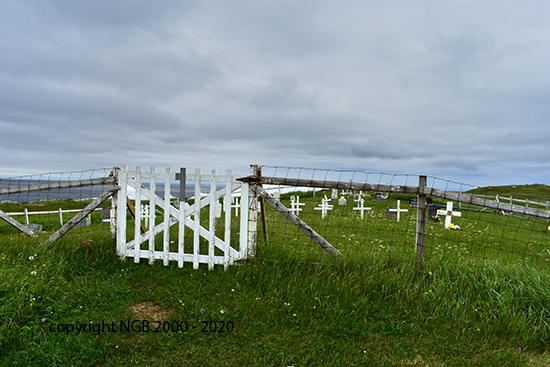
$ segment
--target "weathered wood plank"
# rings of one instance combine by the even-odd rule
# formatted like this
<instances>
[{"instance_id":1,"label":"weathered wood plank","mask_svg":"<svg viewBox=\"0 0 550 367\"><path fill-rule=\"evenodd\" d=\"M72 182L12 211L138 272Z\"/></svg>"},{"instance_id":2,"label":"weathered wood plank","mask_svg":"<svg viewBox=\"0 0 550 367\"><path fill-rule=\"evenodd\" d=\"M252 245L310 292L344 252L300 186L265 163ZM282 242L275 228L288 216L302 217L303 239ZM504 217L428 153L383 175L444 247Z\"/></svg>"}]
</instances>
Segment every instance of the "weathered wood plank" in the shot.
<instances>
[{"instance_id":1,"label":"weathered wood plank","mask_svg":"<svg viewBox=\"0 0 550 367\"><path fill-rule=\"evenodd\" d=\"M303 179L272 177L264 177L258 178L251 176L238 179L240 181L248 182L248 181L260 184L266 184L322 188L331 189L347 190L366 191L373 191L421 195L425 195L434 197L493 209L509 211L517 214L528 215L546 219L550 219L550 211L540 209L532 208L479 198L472 195L459 192L446 191L433 188L426 187L420 190L418 186L411 186L375 184L356 182L344 182Z\"/></svg>"},{"instance_id":2,"label":"weathered wood plank","mask_svg":"<svg viewBox=\"0 0 550 367\"><path fill-rule=\"evenodd\" d=\"M415 250L417 255L417 262L418 266L422 271L424 263L425 236L426 210L426 195L419 194L417 204L417 212L416 235L416 246ZM419 176L419 186L421 192L424 188L426 186L427 178L426 176Z\"/></svg>"},{"instance_id":3,"label":"weathered wood plank","mask_svg":"<svg viewBox=\"0 0 550 367\"><path fill-rule=\"evenodd\" d=\"M49 245L54 241L60 238L64 235L85 217L89 214L96 208L109 198L114 192L120 189L120 187L116 185L112 185L110 188L103 192L100 196L95 199L89 204L79 213L68 222L64 225L55 233L46 240L43 244Z\"/></svg>"},{"instance_id":4,"label":"weathered wood plank","mask_svg":"<svg viewBox=\"0 0 550 367\"><path fill-rule=\"evenodd\" d=\"M279 201L267 193L264 189L257 185L251 185L251 188L261 197L288 219L308 236L316 242L320 246L330 254L334 256L339 256L342 254L322 237L298 217L295 215Z\"/></svg>"},{"instance_id":5,"label":"weathered wood plank","mask_svg":"<svg viewBox=\"0 0 550 367\"><path fill-rule=\"evenodd\" d=\"M20 231L30 236L35 236L34 232L27 227L27 226L23 225L9 216L9 215L1 210L0 211L0 218L2 219Z\"/></svg>"},{"instance_id":6,"label":"weathered wood plank","mask_svg":"<svg viewBox=\"0 0 550 367\"><path fill-rule=\"evenodd\" d=\"M15 186L0 188L0 195L5 195L10 194L30 192L45 190L68 189L72 188L76 188L85 186L100 185L107 185L116 183L116 179L113 177L104 177L102 178L98 178L86 179L71 181L57 181L48 183L29 185Z\"/></svg>"},{"instance_id":7,"label":"weathered wood plank","mask_svg":"<svg viewBox=\"0 0 550 367\"><path fill-rule=\"evenodd\" d=\"M252 183L279 185L308 187L344 190L367 191L374 191L413 194L418 194L418 186L413 186L392 185L384 184L376 184L357 182L345 182L320 180L302 179L291 178L269 177L263 177L259 178L251 177L245 177L237 180L242 181L246 181L250 179Z\"/></svg>"},{"instance_id":8,"label":"weathered wood plank","mask_svg":"<svg viewBox=\"0 0 550 367\"><path fill-rule=\"evenodd\" d=\"M472 195L456 192L445 191L431 188L426 188L423 190L425 195L458 202L492 209L501 210L523 215L528 215L546 219L550 219L550 211L540 209L532 208L496 201L476 197Z\"/></svg>"}]
</instances>

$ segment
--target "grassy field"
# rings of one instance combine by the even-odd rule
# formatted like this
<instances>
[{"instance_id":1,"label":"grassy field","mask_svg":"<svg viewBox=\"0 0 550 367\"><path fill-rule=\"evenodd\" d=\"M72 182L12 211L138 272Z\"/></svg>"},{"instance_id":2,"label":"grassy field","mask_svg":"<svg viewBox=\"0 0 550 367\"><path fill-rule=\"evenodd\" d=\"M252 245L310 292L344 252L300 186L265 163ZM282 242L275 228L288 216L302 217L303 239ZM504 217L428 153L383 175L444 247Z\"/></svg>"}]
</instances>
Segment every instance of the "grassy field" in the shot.
<instances>
[{"instance_id":1,"label":"grassy field","mask_svg":"<svg viewBox=\"0 0 550 367\"><path fill-rule=\"evenodd\" d=\"M517 185L495 186L480 187L475 189L470 190L467 192L471 194L490 195L498 195L504 197L509 197L511 196L518 199L528 199L541 202L550 201L550 186L543 184L533 184L531 185Z\"/></svg>"},{"instance_id":2,"label":"grassy field","mask_svg":"<svg viewBox=\"0 0 550 367\"><path fill-rule=\"evenodd\" d=\"M309 203L299 215L343 253L342 258L334 259L267 207L268 243L260 227L257 256L224 270L221 266L209 271L205 265L194 271L188 263L183 269L157 261L152 265L119 259L107 225L94 216L90 227L75 229L48 247L39 245L60 225L55 219L41 218L52 223L37 239L19 235L0 222L0 357L3 365L152 366L242 366L547 366L550 362L550 274L544 253L549 243L545 222L465 210L462 217L452 220L463 228L458 231L445 230L440 222L427 224L426 265L422 272L416 267L414 254L415 210L402 201L401 206L410 210L398 221L386 218L386 206L406 197L390 195L389 203L366 202L373 209L362 219L350 206L334 208L323 221L313 208L322 197L303 193L299 200ZM288 195L281 200L288 205Z\"/></svg>"}]
</instances>

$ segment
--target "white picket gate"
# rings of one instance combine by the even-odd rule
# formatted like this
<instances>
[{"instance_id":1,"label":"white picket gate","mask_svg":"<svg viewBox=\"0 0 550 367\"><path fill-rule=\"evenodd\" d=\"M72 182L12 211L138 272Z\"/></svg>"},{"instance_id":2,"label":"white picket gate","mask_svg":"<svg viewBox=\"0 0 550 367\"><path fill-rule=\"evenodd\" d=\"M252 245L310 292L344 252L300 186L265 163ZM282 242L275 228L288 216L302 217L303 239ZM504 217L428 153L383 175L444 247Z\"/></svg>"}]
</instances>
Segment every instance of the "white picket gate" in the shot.
<instances>
[{"instance_id":1,"label":"white picket gate","mask_svg":"<svg viewBox=\"0 0 550 367\"><path fill-rule=\"evenodd\" d=\"M171 182L176 181L176 173L167 168L165 172L157 172L156 167L151 167L150 172L143 171L139 165L135 171L130 171L126 165L116 173L120 190L116 195L117 253L123 258L132 256L137 264L141 258L148 259L150 264L155 260L162 260L166 267L170 261L177 261L179 267L183 267L184 262L192 262L195 269L202 263L206 263L212 270L215 264L222 264L226 268L235 261L254 255L255 251L257 208L257 198L248 183L238 182L230 169L224 174L217 174L216 169L210 174L204 174L197 168L194 174L185 174L184 182L194 182L194 204L190 205L184 200L178 200L174 207L171 202ZM234 191L240 189L241 201L241 215L239 221L239 240L232 243L231 207ZM133 239L127 240L127 195L128 187L135 189L135 215ZM225 215L218 219L224 221L224 232L223 239L216 236L216 217L214 208L222 197ZM149 224L146 232L142 233L140 205L146 198L149 202ZM209 206L208 228L201 226L200 213ZM158 180L164 187L164 198L155 195ZM210 192L206 195L201 192L201 183L210 182ZM185 242L185 233L189 230L193 231L192 251L190 241ZM170 239L171 228L177 224L177 241ZM154 237L163 232L162 246L156 246ZM161 212L163 219L161 223L156 224L157 211ZM150 180L149 190L142 185L142 180ZM201 236L207 241L208 246L199 244ZM226 185L217 191L217 183ZM214 254L218 248L218 255ZM219 255L221 249L223 255Z\"/></svg>"}]
</instances>

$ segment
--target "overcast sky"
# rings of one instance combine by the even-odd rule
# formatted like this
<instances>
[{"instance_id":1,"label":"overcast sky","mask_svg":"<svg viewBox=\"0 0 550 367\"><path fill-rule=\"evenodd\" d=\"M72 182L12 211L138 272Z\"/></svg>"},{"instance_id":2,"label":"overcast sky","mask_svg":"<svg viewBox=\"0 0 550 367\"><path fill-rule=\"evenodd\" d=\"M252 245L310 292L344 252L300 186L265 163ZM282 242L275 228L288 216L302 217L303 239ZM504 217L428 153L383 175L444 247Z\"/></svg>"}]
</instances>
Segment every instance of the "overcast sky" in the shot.
<instances>
[{"instance_id":1,"label":"overcast sky","mask_svg":"<svg viewBox=\"0 0 550 367\"><path fill-rule=\"evenodd\" d=\"M550 182L550 1L409 0L389 1L275 1L105 0L83 1L66 0L0 1L0 176L118 166L187 167L247 173L249 164L257 164L427 174L475 185Z\"/></svg>"}]
</instances>

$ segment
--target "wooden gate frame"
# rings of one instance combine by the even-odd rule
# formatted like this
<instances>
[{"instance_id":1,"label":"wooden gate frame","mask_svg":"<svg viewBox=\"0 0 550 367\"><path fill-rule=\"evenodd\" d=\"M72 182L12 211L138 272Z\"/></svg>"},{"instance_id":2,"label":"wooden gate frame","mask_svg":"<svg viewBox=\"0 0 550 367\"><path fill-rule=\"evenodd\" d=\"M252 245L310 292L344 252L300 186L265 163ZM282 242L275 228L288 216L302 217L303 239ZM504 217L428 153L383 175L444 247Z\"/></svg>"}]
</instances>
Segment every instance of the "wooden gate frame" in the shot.
<instances>
[{"instance_id":1,"label":"wooden gate frame","mask_svg":"<svg viewBox=\"0 0 550 367\"><path fill-rule=\"evenodd\" d=\"M257 196L247 183L239 182L229 169L225 175L219 175L215 169L211 174L203 174L200 168L193 174L187 174L183 181L195 181L195 197L201 198L192 205L188 205L184 200L179 200L179 209L170 204L170 183L179 177L169 167L163 172L157 172L155 167L151 167L150 173L142 171L141 166L137 166L135 171L129 171L127 165L117 172L117 179L120 190L115 194L117 231L117 252L122 258L133 257L137 264L141 258L148 258L150 265L155 260L163 260L163 265L168 266L169 261L177 261L179 267L183 267L184 262L192 262L194 270L198 268L200 263L208 263L209 269L213 269L215 264L222 264L226 268L235 261L254 256L256 243ZM151 208L149 218L150 228L145 233L141 233L141 214L139 210L135 210L134 240L126 240L127 222L127 191L128 185L136 190L135 207L140 208L142 195L149 199ZM223 197L224 202L225 218L225 236L223 240L215 236L215 211L210 209L209 226L208 230L200 225L200 211L208 206L214 208L218 200ZM231 246L231 208L233 192L241 187L239 251ZM178 252L170 252L170 227L178 223ZM184 253L184 239L186 226L193 230L193 253ZM207 239L209 244L208 255L199 255L199 245L200 237ZM210 181L212 194L201 197L201 182ZM154 251L155 243L155 235L163 233L163 251ZM155 193L157 180L164 180L164 198L159 198ZM155 221L157 205L163 209L164 221L157 225L152 225ZM142 179L151 179L150 190L141 185ZM224 256L214 256L216 246L223 251ZM216 182L223 182L227 185L220 190L216 190ZM149 241L148 250L142 248L141 243Z\"/></svg>"}]
</instances>

